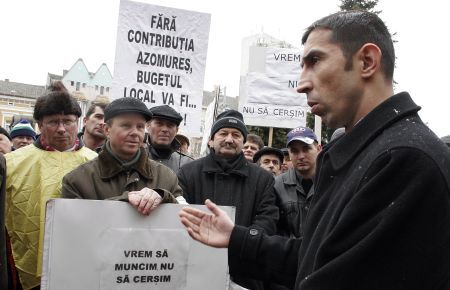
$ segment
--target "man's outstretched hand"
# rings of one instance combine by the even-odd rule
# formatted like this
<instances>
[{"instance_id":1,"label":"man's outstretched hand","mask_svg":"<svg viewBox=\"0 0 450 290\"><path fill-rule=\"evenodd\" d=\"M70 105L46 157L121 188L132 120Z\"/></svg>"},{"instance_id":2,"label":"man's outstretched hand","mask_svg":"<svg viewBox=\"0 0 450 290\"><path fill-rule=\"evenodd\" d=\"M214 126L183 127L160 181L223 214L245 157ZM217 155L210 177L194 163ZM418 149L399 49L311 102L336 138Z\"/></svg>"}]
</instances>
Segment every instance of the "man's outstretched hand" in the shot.
<instances>
[{"instance_id":1,"label":"man's outstretched hand","mask_svg":"<svg viewBox=\"0 0 450 290\"><path fill-rule=\"evenodd\" d=\"M215 204L208 199L204 203L211 212L210 214L191 207L184 207L179 213L181 221L186 228L190 236L194 239L202 243L213 247L222 248L228 247L231 234L234 227L234 224L228 215Z\"/></svg>"}]
</instances>

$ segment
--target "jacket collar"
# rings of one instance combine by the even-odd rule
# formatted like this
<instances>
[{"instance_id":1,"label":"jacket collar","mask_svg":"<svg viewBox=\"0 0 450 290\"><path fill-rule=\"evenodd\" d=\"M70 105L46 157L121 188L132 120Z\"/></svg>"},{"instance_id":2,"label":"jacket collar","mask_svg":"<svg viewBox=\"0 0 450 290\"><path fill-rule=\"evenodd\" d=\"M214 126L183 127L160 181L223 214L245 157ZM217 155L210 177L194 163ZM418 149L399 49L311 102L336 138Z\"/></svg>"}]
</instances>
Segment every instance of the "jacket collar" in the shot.
<instances>
[{"instance_id":1,"label":"jacket collar","mask_svg":"<svg viewBox=\"0 0 450 290\"><path fill-rule=\"evenodd\" d=\"M108 179L113 177L116 175L126 171L126 169L104 148L100 153L98 157L99 163L99 171L101 179ZM148 157L147 149L140 147L141 155L139 159L131 168L131 170L135 170L142 176L147 179L152 180L152 173L150 167L148 164L150 161Z\"/></svg>"},{"instance_id":2,"label":"jacket collar","mask_svg":"<svg viewBox=\"0 0 450 290\"><path fill-rule=\"evenodd\" d=\"M294 168L290 168L286 173L282 175L282 179L284 184L291 185L296 185L297 183L295 170Z\"/></svg>"},{"instance_id":3,"label":"jacket collar","mask_svg":"<svg viewBox=\"0 0 450 290\"><path fill-rule=\"evenodd\" d=\"M391 97L375 108L366 116L349 132L334 142L325 150L320 154L328 154L330 158L331 164L336 171L342 168L358 154L387 127L397 121L409 115L417 113L421 108L415 104L408 93L402 92Z\"/></svg>"},{"instance_id":4,"label":"jacket collar","mask_svg":"<svg viewBox=\"0 0 450 290\"><path fill-rule=\"evenodd\" d=\"M223 169L221 168L213 158L211 154L211 153L204 157L204 165L202 171L206 173L224 173ZM247 177L249 174L250 169L250 165L245 158L240 158L240 160L235 168L231 169L228 173ZM242 155L243 157L243 153L239 153Z\"/></svg>"}]
</instances>

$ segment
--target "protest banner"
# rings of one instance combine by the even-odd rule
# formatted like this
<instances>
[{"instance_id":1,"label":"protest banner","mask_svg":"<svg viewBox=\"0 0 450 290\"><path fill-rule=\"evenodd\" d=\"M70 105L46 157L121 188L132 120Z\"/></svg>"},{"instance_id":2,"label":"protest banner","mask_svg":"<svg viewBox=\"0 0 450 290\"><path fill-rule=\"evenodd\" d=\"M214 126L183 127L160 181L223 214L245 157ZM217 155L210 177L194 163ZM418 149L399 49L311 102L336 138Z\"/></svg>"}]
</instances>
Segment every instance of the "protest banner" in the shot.
<instances>
[{"instance_id":1,"label":"protest banner","mask_svg":"<svg viewBox=\"0 0 450 290\"><path fill-rule=\"evenodd\" d=\"M123 0L121 0L118 24L114 75L112 89L112 99L124 97L133 97L142 101L149 107L166 104L178 111L184 119L180 127L190 137L200 137L201 113L205 67L210 23L209 14Z\"/></svg>"},{"instance_id":2,"label":"protest banner","mask_svg":"<svg viewBox=\"0 0 450 290\"><path fill-rule=\"evenodd\" d=\"M243 114L247 125L293 128L302 125L304 126L306 122L306 114L309 110L307 104L306 95L297 93L296 89L301 70L300 66L301 54L299 50L290 48L266 47L258 47L254 46L250 48L250 53L253 57L249 61L249 70L245 76L241 76L240 99L239 109Z\"/></svg>"},{"instance_id":3,"label":"protest banner","mask_svg":"<svg viewBox=\"0 0 450 290\"><path fill-rule=\"evenodd\" d=\"M171 204L163 204L148 216L141 215L129 203L116 201L79 200L64 199L52 199L47 204L41 289L46 290L82 290L155 289L227 289L229 282L227 255L227 250L208 247L191 239L179 219L178 212L185 205ZM234 220L234 207L222 207L231 216ZM205 210L205 206L191 205Z\"/></svg>"}]
</instances>

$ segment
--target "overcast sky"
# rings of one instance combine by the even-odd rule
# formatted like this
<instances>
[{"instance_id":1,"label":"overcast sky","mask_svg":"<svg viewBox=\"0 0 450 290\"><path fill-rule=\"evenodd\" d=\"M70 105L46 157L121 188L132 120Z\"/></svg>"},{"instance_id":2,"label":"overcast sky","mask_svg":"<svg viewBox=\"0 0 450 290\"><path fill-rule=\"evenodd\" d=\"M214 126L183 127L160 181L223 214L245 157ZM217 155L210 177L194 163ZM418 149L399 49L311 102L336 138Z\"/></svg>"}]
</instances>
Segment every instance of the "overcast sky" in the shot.
<instances>
[{"instance_id":1,"label":"overcast sky","mask_svg":"<svg viewBox=\"0 0 450 290\"><path fill-rule=\"evenodd\" d=\"M63 69L69 69L79 57L83 59L89 71L95 72L102 63L106 63L113 74L116 40L119 0L26 0L1 0L0 8L0 79L10 79L10 81L40 85L45 85L47 73L62 74ZM391 31L396 33L397 66L395 76L397 82L396 91L409 91L416 103L422 106L421 117L439 137L450 134L450 102L449 89L445 86L450 83L450 75L447 71L450 67L450 44L449 37L450 19L444 0L412 1L395 1L381 0L377 7ZM305 28L316 19L339 10L337 0L291 0L287 1L247 0L210 1L200 0L142 0L141 2L209 13L211 14L211 23L204 90L212 90L215 85L227 86L227 95L238 96L241 44L242 38L262 31L266 33L300 47L300 38Z\"/></svg>"}]
</instances>

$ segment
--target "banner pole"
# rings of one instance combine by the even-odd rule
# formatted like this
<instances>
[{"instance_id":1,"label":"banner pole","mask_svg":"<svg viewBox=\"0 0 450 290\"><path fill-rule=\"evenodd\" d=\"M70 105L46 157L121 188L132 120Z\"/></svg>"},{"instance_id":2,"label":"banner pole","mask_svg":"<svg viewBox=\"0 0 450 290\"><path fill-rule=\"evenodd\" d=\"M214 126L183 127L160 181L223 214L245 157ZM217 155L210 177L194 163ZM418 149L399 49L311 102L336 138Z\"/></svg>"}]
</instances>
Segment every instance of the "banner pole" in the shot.
<instances>
[{"instance_id":1,"label":"banner pole","mask_svg":"<svg viewBox=\"0 0 450 290\"><path fill-rule=\"evenodd\" d=\"M269 136L268 143L268 147L272 147L273 133L273 127L269 127Z\"/></svg>"}]
</instances>

